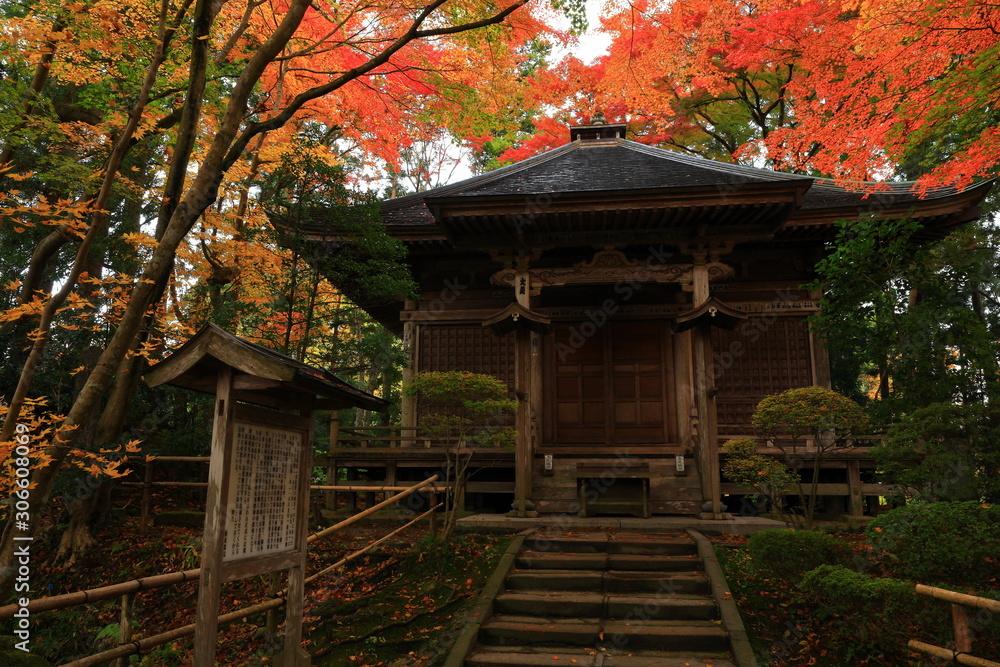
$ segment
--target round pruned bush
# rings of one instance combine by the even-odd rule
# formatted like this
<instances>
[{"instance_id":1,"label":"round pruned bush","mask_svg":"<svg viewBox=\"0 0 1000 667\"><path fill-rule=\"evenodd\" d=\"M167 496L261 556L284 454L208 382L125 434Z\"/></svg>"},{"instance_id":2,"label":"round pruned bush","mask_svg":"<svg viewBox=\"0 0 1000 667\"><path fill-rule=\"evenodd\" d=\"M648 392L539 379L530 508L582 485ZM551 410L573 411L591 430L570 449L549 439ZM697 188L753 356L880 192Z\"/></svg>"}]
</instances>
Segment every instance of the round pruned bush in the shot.
<instances>
[{"instance_id":1,"label":"round pruned bush","mask_svg":"<svg viewBox=\"0 0 1000 667\"><path fill-rule=\"evenodd\" d=\"M753 534L748 541L747 548L755 567L762 571L767 571L788 581L796 581L805 573L822 565L848 565L852 557L852 552L849 546L834 536L819 531L771 529Z\"/></svg>"},{"instance_id":2,"label":"round pruned bush","mask_svg":"<svg viewBox=\"0 0 1000 667\"><path fill-rule=\"evenodd\" d=\"M804 574L798 586L799 590L816 605L815 614L822 620L831 615L837 616L837 622L829 626L834 634L830 641L847 648L848 654L842 654L840 658L856 660L870 660L885 656L894 657L905 653L907 641L914 630L941 621L927 616L935 611L917 596L911 583L891 578L877 578L840 565L822 565ZM938 615L946 611L942 605Z\"/></svg>"},{"instance_id":3,"label":"round pruned bush","mask_svg":"<svg viewBox=\"0 0 1000 667\"><path fill-rule=\"evenodd\" d=\"M866 536L873 550L872 555L889 575L929 584L994 587L1000 582L1000 507L966 501L961 502L917 503L892 510L876 518L866 528Z\"/></svg>"}]
</instances>

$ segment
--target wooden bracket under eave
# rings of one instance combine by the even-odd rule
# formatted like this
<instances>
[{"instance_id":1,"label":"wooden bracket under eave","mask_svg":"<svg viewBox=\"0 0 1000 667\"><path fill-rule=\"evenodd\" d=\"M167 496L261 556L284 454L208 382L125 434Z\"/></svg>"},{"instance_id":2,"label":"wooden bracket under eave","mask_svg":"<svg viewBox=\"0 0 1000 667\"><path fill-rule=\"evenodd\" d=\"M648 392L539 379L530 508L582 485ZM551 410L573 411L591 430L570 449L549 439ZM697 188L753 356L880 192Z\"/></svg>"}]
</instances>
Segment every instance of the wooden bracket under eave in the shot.
<instances>
[{"instance_id":1,"label":"wooden bracket under eave","mask_svg":"<svg viewBox=\"0 0 1000 667\"><path fill-rule=\"evenodd\" d=\"M504 335L519 328L523 328L543 334L549 330L550 321L548 317L524 307L519 302L513 302L505 308L486 318L482 322L482 326L489 327L498 335Z\"/></svg>"},{"instance_id":2,"label":"wooden bracket under eave","mask_svg":"<svg viewBox=\"0 0 1000 667\"><path fill-rule=\"evenodd\" d=\"M693 309L678 315L674 328L676 334L696 327L702 324L728 330L732 330L741 322L748 318L747 312L728 305L711 295L701 304Z\"/></svg>"}]
</instances>

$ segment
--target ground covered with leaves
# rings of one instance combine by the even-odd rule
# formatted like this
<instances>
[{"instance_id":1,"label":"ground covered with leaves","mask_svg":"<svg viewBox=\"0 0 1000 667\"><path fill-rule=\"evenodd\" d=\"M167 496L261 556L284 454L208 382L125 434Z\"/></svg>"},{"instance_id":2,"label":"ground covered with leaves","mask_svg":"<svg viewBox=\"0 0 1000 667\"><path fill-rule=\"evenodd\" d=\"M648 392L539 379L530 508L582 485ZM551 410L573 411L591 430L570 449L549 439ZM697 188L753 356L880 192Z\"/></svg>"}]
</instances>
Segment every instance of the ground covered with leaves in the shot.
<instances>
[{"instance_id":1,"label":"ground covered with leaves","mask_svg":"<svg viewBox=\"0 0 1000 667\"><path fill-rule=\"evenodd\" d=\"M407 529L342 570L326 575L307 587L305 615L307 648L314 656L313 665L426 665L449 650L463 609L470 605L506 547L509 537L459 533L447 545L433 543L424 524ZM57 595L169 572L198 568L201 543L201 527L141 526L135 517L115 519L95 535L99 544L69 568L40 560L34 570L32 597ZM118 644L120 598L32 615L31 652L57 664L105 650ZM143 592L133 602L133 640L195 622L197 581ZM218 664L230 666L268 665L278 644L264 635L265 617L259 614L219 630ZM355 525L310 545L308 573L318 571L397 528L403 520L389 516ZM222 591L221 614L255 604L266 598L266 584L262 576L227 584ZM130 664L145 667L171 667L191 664L191 638L160 646L131 660Z\"/></svg>"}]
</instances>

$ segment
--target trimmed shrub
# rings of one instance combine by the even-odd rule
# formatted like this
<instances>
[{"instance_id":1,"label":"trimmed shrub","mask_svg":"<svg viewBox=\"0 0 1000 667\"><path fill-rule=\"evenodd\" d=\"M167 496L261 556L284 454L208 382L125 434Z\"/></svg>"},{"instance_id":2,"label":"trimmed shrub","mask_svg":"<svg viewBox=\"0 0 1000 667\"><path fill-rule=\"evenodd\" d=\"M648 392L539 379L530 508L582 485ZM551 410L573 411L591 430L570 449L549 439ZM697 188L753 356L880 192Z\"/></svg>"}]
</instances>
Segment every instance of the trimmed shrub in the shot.
<instances>
[{"instance_id":1,"label":"trimmed shrub","mask_svg":"<svg viewBox=\"0 0 1000 667\"><path fill-rule=\"evenodd\" d=\"M890 578L878 578L838 565L822 565L804 575L797 588L808 598L819 606L815 614L822 619L831 614L837 617L837 622L830 626L836 637L831 637L848 648L848 653L841 658L870 660L884 656L894 657L905 653L907 641L915 629L935 622L928 615L930 607L914 593L912 583ZM946 606L941 606L940 613L946 613Z\"/></svg>"},{"instance_id":2,"label":"trimmed shrub","mask_svg":"<svg viewBox=\"0 0 1000 667\"><path fill-rule=\"evenodd\" d=\"M746 547L758 571L766 571L788 581L796 581L805 573L824 564L846 565L851 561L852 551L848 546L834 536L818 531L773 529L762 531L751 535Z\"/></svg>"},{"instance_id":3,"label":"trimmed shrub","mask_svg":"<svg viewBox=\"0 0 1000 667\"><path fill-rule=\"evenodd\" d=\"M866 528L866 537L873 550L873 556L887 574L928 584L948 584L966 587L995 587L1000 579L1000 507L980 504L976 502L943 502L913 504L892 510L873 520Z\"/></svg>"}]
</instances>

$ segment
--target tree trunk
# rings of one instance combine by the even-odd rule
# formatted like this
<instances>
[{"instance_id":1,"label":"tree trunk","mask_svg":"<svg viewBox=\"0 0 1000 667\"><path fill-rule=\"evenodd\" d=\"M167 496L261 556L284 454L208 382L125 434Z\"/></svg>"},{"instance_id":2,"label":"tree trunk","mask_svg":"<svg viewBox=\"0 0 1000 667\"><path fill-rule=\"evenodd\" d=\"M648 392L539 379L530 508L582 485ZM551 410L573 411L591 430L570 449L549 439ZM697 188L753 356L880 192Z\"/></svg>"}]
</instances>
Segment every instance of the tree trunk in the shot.
<instances>
[{"instance_id":1,"label":"tree trunk","mask_svg":"<svg viewBox=\"0 0 1000 667\"><path fill-rule=\"evenodd\" d=\"M283 50L297 29L310 5L309 0L290 0L280 21L268 38L252 54L229 91L230 97L207 150L199 156L198 170L183 200L165 199L164 205L173 209L159 220L162 232L131 293L112 337L46 450L52 460L48 466L33 471L29 523L37 527L41 510L52 489L62 465L80 435L78 429L87 422L112 381L114 374L134 342L148 309L162 284L166 284L177 249L202 213L216 200L223 175L242 156L250 141L263 132L282 127L308 102L328 94L387 63L394 54L414 40L461 32L499 23L529 0L519 0L484 19L460 25L421 29L423 24L447 0L434 0L417 12L408 29L364 63L341 74L330 81L298 94L281 112L262 122L249 122L241 133L251 95L265 70ZM208 48L210 27L221 3L199 0L194 13L193 54ZM207 60L193 55L189 78L189 97L185 102L185 111L193 110L203 96ZM7 592L13 583L13 531L8 523L0 548L0 592ZM183 113L178 138L194 131L200 120L197 114ZM123 136L111 157L115 158L120 147L131 145L130 137ZM175 149L173 159L187 161L191 150L181 153ZM147 75L154 78L159 64L150 63ZM141 110L148 95L141 94L136 106ZM158 51L165 46L166 40L160 40ZM175 188L176 178L169 182Z\"/></svg>"}]
</instances>

